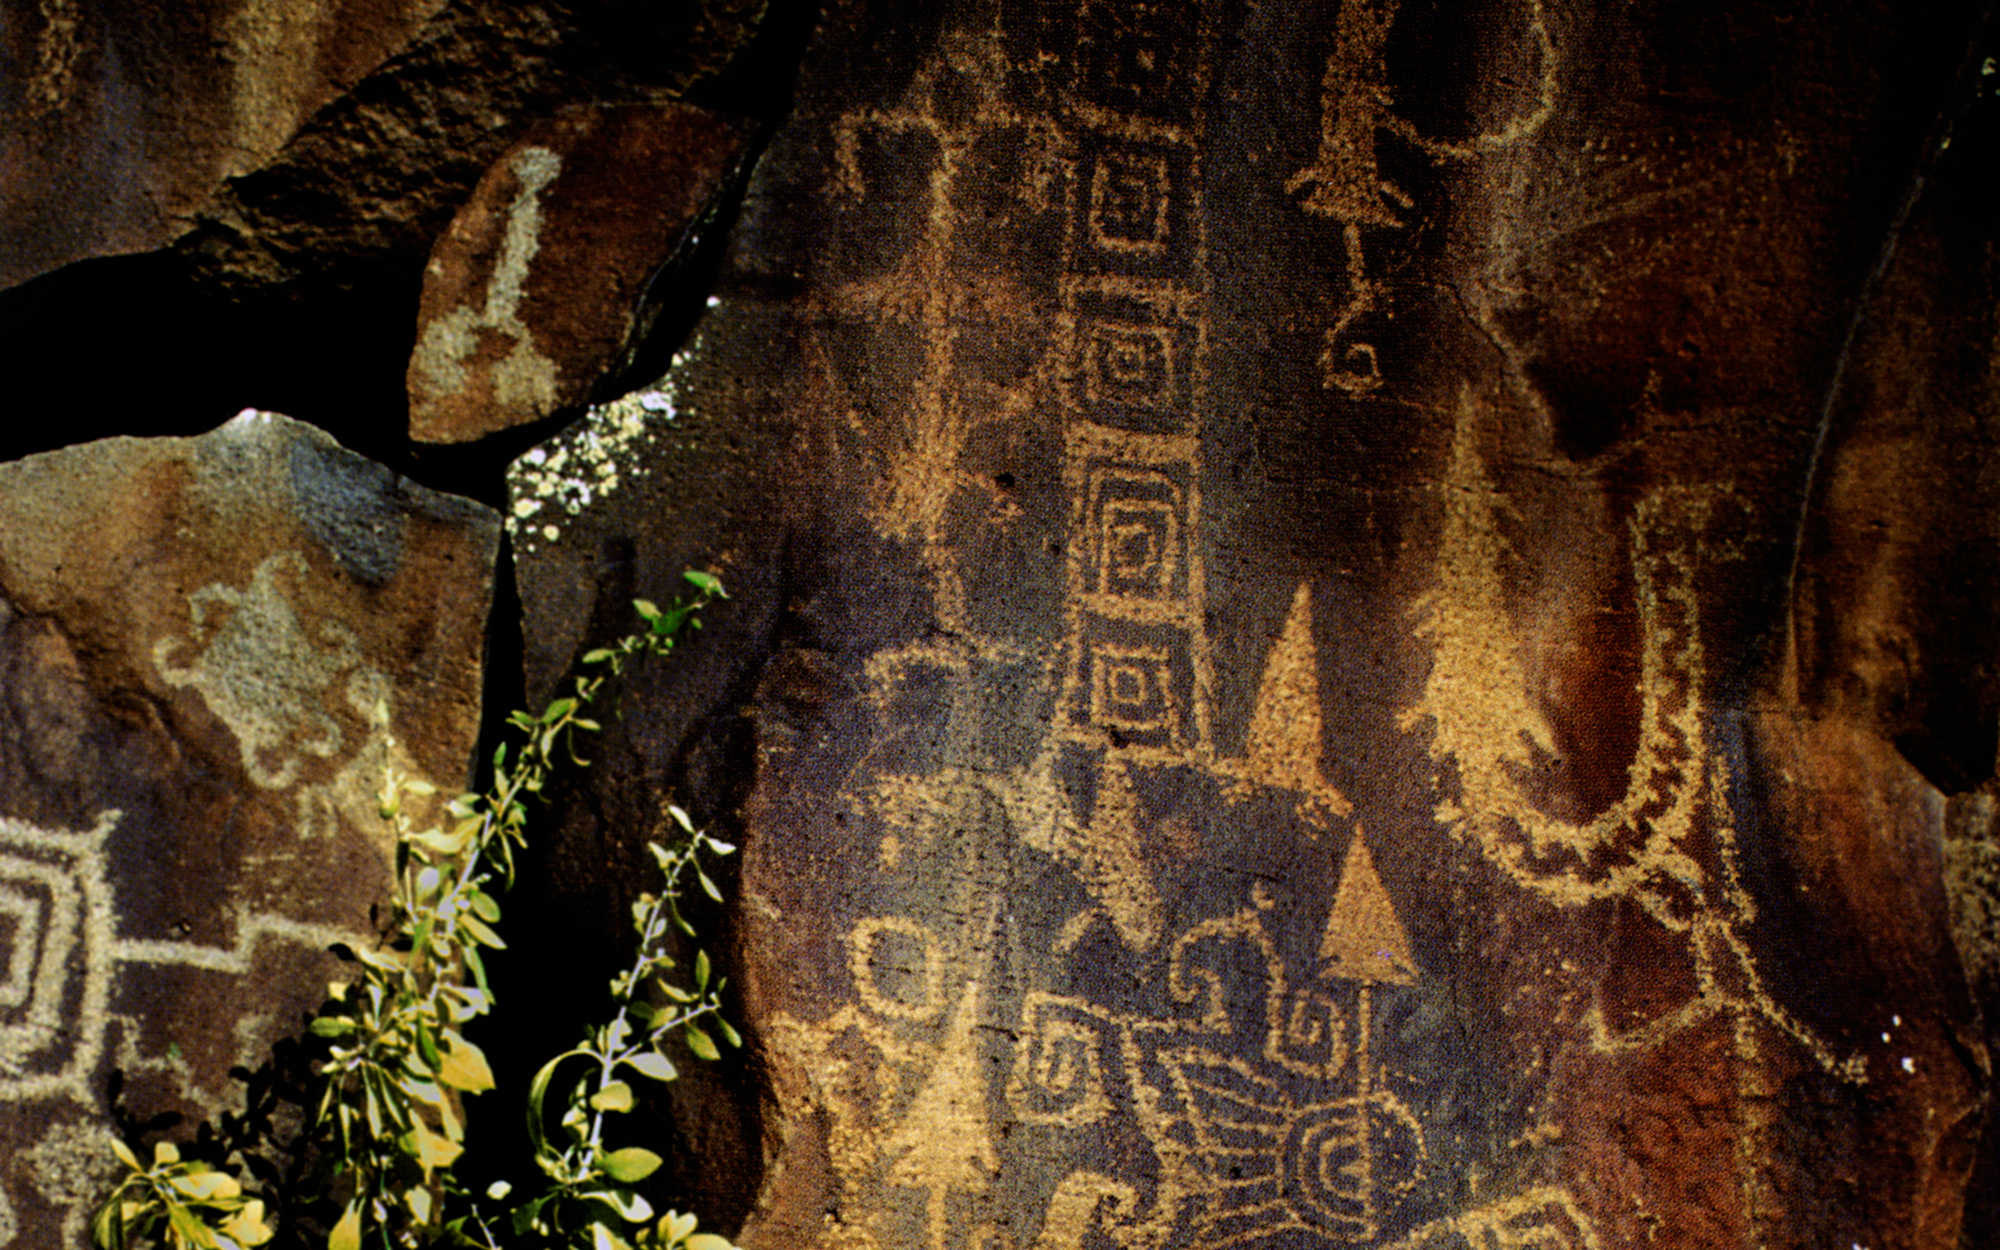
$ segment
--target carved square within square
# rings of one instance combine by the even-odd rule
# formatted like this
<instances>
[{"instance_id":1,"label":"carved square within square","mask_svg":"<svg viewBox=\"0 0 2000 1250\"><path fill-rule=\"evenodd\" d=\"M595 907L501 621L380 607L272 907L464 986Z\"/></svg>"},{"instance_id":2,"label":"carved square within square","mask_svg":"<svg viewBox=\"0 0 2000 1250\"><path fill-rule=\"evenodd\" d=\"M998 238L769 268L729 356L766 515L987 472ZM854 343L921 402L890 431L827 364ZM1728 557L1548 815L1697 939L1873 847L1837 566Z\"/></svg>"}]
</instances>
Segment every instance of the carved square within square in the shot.
<instances>
[{"instance_id":1,"label":"carved square within square","mask_svg":"<svg viewBox=\"0 0 2000 1250\"><path fill-rule=\"evenodd\" d=\"M1089 493L1096 578L1090 589L1102 596L1127 599L1166 600L1185 593L1183 499L1182 487L1164 472L1133 466L1099 467L1092 472Z\"/></svg>"},{"instance_id":2,"label":"carved square within square","mask_svg":"<svg viewBox=\"0 0 2000 1250\"><path fill-rule=\"evenodd\" d=\"M1100 592L1108 595L1159 598L1169 593L1170 575L1178 561L1178 518L1169 504L1141 500L1115 500L1105 506L1100 528Z\"/></svg>"},{"instance_id":3,"label":"carved square within square","mask_svg":"<svg viewBox=\"0 0 2000 1250\"><path fill-rule=\"evenodd\" d=\"M1164 154L1138 151L1109 151L1098 154L1091 173L1088 220L1090 245L1104 251L1153 255L1165 254L1170 241L1172 180L1169 163Z\"/></svg>"},{"instance_id":4,"label":"carved square within square","mask_svg":"<svg viewBox=\"0 0 2000 1250\"><path fill-rule=\"evenodd\" d=\"M0 932L4 932L4 984L0 984L0 1099L36 1098L59 1088L74 1088L81 1075L74 1065L94 1051L94 1031L101 1026L85 991L85 968L93 957L86 922L89 907L82 873L86 867L62 845L65 835L50 835L19 822L0 820Z\"/></svg>"},{"instance_id":5,"label":"carved square within square","mask_svg":"<svg viewBox=\"0 0 2000 1250\"><path fill-rule=\"evenodd\" d=\"M1091 719L1097 726L1122 733L1165 738L1165 745L1179 740L1179 711L1173 693L1167 648L1152 646L1121 646L1098 642L1092 644L1089 657Z\"/></svg>"},{"instance_id":6,"label":"carved square within square","mask_svg":"<svg viewBox=\"0 0 2000 1250\"><path fill-rule=\"evenodd\" d=\"M1173 337L1165 327L1124 325L1107 321L1095 321L1086 326L1083 368L1086 398L1095 403L1111 402L1159 407L1173 401L1176 364Z\"/></svg>"}]
</instances>

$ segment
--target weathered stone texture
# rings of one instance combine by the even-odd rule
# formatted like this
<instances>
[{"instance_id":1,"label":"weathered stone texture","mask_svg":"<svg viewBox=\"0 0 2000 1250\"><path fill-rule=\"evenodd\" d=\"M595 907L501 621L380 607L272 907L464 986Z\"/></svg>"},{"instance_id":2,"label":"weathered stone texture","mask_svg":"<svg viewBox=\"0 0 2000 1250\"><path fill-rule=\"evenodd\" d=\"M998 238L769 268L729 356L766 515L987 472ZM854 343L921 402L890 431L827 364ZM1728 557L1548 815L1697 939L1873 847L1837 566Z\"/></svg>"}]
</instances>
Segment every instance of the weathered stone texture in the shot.
<instances>
[{"instance_id":1,"label":"weathered stone texture","mask_svg":"<svg viewBox=\"0 0 2000 1250\"><path fill-rule=\"evenodd\" d=\"M184 233L224 180L256 168L274 156L315 112L401 50L446 0L215 0L167 5L108 5L79 0L6 0L0 14L0 162L0 289L79 259L160 248Z\"/></svg>"},{"instance_id":2,"label":"weathered stone texture","mask_svg":"<svg viewBox=\"0 0 2000 1250\"><path fill-rule=\"evenodd\" d=\"M1989 1035L1959 952L1978 936L1995 723L1993 232L1973 174L1996 150L1985 96L1944 150L1940 125L1968 100L1972 15L1886 6L1733 6L1726 20L1673 7L1081 4L827 7L786 124L754 174L714 308L672 374L516 466L518 564L536 689L694 563L717 568L737 594L672 675L643 677L550 862L554 895L596 908L668 795L736 822L745 846L732 956L767 1104L717 1102L700 1118L709 1210L740 1209L742 1165L765 1165L743 1244L913 1250L1235 1247L1949 1247L1992 1232Z\"/></svg>"},{"instance_id":3,"label":"weathered stone texture","mask_svg":"<svg viewBox=\"0 0 2000 1250\"><path fill-rule=\"evenodd\" d=\"M411 438L431 442L463 442L583 404L601 378L630 363L630 353L649 329L654 312L642 297L674 260L688 256L744 161L755 126L687 105L574 106L531 132L496 161L431 251L408 376Z\"/></svg>"},{"instance_id":4,"label":"weathered stone texture","mask_svg":"<svg viewBox=\"0 0 2000 1250\"><path fill-rule=\"evenodd\" d=\"M417 263L488 165L526 130L566 102L588 100L653 101L712 86L750 45L766 12L766 0L678 0L674 3L518 3L514 0L202 0L201 4L123 5L76 0L7 0L0 14L0 217L0 289L74 261L173 245L206 286L243 292L365 280L383 263Z\"/></svg>"},{"instance_id":5,"label":"weathered stone texture","mask_svg":"<svg viewBox=\"0 0 2000 1250\"><path fill-rule=\"evenodd\" d=\"M273 1040L295 1034L334 973L330 941L372 941L370 911L388 887L390 839L376 799L391 765L452 792L465 782L479 721L484 635L499 524L489 509L412 485L285 416L248 412L200 439L113 439L0 465L0 966L8 969L0 998L0 1243L77 1248L102 1188L112 1073L122 1072L125 1111L140 1120L168 1111L202 1121L242 1096L227 1069L262 1063Z\"/></svg>"}]
</instances>

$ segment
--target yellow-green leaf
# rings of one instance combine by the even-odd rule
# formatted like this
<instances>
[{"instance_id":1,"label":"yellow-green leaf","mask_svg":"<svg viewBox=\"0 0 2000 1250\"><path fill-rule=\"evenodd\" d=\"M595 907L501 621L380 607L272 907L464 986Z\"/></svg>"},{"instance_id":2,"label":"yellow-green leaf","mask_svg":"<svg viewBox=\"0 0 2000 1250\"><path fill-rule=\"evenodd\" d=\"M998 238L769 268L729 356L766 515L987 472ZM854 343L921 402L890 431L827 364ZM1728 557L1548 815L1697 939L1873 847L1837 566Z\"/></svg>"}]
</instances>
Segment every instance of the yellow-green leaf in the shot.
<instances>
[{"instance_id":1,"label":"yellow-green leaf","mask_svg":"<svg viewBox=\"0 0 2000 1250\"><path fill-rule=\"evenodd\" d=\"M443 1083L470 1093L482 1092L494 1088L493 1075L485 1057L479 1048L454 1034L447 1034L446 1040L448 1048L437 1076Z\"/></svg>"},{"instance_id":2,"label":"yellow-green leaf","mask_svg":"<svg viewBox=\"0 0 2000 1250\"><path fill-rule=\"evenodd\" d=\"M609 1176L622 1183L634 1183L650 1175L663 1164L662 1156L642 1147L629 1147L611 1152L601 1157L600 1164Z\"/></svg>"},{"instance_id":3,"label":"yellow-green leaf","mask_svg":"<svg viewBox=\"0 0 2000 1250\"><path fill-rule=\"evenodd\" d=\"M615 1081L607 1084L589 1100L591 1108L601 1111L624 1112L631 1110L634 1105L633 1091L629 1084L622 1081Z\"/></svg>"},{"instance_id":4,"label":"yellow-green leaf","mask_svg":"<svg viewBox=\"0 0 2000 1250\"><path fill-rule=\"evenodd\" d=\"M709 1233L694 1233L686 1239L687 1250L736 1250L735 1246L727 1239L717 1234Z\"/></svg>"},{"instance_id":5,"label":"yellow-green leaf","mask_svg":"<svg viewBox=\"0 0 2000 1250\"><path fill-rule=\"evenodd\" d=\"M593 1223L590 1227L592 1238L592 1250L630 1250L629 1244L601 1223Z\"/></svg>"},{"instance_id":6,"label":"yellow-green leaf","mask_svg":"<svg viewBox=\"0 0 2000 1250\"><path fill-rule=\"evenodd\" d=\"M260 1245L273 1239L273 1231L265 1221L265 1209L262 1200L252 1199L245 1203L241 1210L225 1219L222 1226L222 1232L246 1249Z\"/></svg>"},{"instance_id":7,"label":"yellow-green leaf","mask_svg":"<svg viewBox=\"0 0 2000 1250\"><path fill-rule=\"evenodd\" d=\"M361 1250L361 1212L358 1204L350 1204L329 1235L328 1250Z\"/></svg>"},{"instance_id":8,"label":"yellow-green leaf","mask_svg":"<svg viewBox=\"0 0 2000 1250\"><path fill-rule=\"evenodd\" d=\"M716 1061L719 1057L719 1052L712 1039L698 1028L689 1024L684 1031L684 1038L691 1051L703 1060Z\"/></svg>"},{"instance_id":9,"label":"yellow-green leaf","mask_svg":"<svg viewBox=\"0 0 2000 1250\"><path fill-rule=\"evenodd\" d=\"M458 918L460 923L478 942L495 949L505 949L506 943L474 913L461 913Z\"/></svg>"},{"instance_id":10,"label":"yellow-green leaf","mask_svg":"<svg viewBox=\"0 0 2000 1250\"><path fill-rule=\"evenodd\" d=\"M208 1250L220 1250L214 1232L189 1208L176 1203L167 1202L167 1209L170 1226L174 1235L182 1245Z\"/></svg>"},{"instance_id":11,"label":"yellow-green leaf","mask_svg":"<svg viewBox=\"0 0 2000 1250\"><path fill-rule=\"evenodd\" d=\"M463 1147L445 1137L432 1132L421 1123L412 1128L416 1156L426 1175L437 1169L450 1167L463 1151Z\"/></svg>"},{"instance_id":12,"label":"yellow-green leaf","mask_svg":"<svg viewBox=\"0 0 2000 1250\"><path fill-rule=\"evenodd\" d=\"M676 1078L677 1070L670 1060L657 1052L646 1052L622 1061L645 1076L657 1081L670 1081Z\"/></svg>"}]
</instances>

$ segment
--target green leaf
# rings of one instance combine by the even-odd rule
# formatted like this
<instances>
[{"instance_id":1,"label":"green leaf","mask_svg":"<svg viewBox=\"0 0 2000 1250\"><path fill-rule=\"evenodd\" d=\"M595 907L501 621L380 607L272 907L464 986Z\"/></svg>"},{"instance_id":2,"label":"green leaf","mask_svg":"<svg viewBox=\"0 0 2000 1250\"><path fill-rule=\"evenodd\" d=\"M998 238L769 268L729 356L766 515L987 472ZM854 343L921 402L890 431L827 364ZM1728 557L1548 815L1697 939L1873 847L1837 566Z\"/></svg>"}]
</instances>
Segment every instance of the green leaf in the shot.
<instances>
[{"instance_id":1,"label":"green leaf","mask_svg":"<svg viewBox=\"0 0 2000 1250\"><path fill-rule=\"evenodd\" d=\"M685 1029L684 1034L687 1045L693 1053L704 1060L713 1061L719 1059L719 1052L713 1040L705 1033L691 1023Z\"/></svg>"},{"instance_id":2,"label":"green leaf","mask_svg":"<svg viewBox=\"0 0 2000 1250\"><path fill-rule=\"evenodd\" d=\"M409 1137L410 1153L415 1157L427 1176L437 1169L449 1169L462 1152L463 1147L443 1136L433 1133L420 1123L413 1127Z\"/></svg>"},{"instance_id":3,"label":"green leaf","mask_svg":"<svg viewBox=\"0 0 2000 1250\"><path fill-rule=\"evenodd\" d=\"M470 899L473 910L482 919L490 923L498 923L501 918L501 911L498 902L483 891L473 891Z\"/></svg>"},{"instance_id":4,"label":"green leaf","mask_svg":"<svg viewBox=\"0 0 2000 1250\"><path fill-rule=\"evenodd\" d=\"M589 1099L589 1104L594 1110L613 1112L623 1112L631 1110L634 1105L634 1098L631 1086L623 1081L614 1081L607 1084Z\"/></svg>"},{"instance_id":5,"label":"green leaf","mask_svg":"<svg viewBox=\"0 0 2000 1250\"><path fill-rule=\"evenodd\" d=\"M586 652L582 658L582 664L595 664L603 662L611 658L617 653L613 650L600 648Z\"/></svg>"},{"instance_id":6,"label":"green leaf","mask_svg":"<svg viewBox=\"0 0 2000 1250\"><path fill-rule=\"evenodd\" d=\"M735 1246L725 1238L713 1233L697 1233L688 1237L686 1243L687 1250L738 1250Z\"/></svg>"},{"instance_id":7,"label":"green leaf","mask_svg":"<svg viewBox=\"0 0 2000 1250\"><path fill-rule=\"evenodd\" d=\"M408 835L409 842L430 853L445 857L456 856L465 849L469 832L467 825L476 828L480 821L476 817L464 819L450 834L435 829L428 830Z\"/></svg>"},{"instance_id":8,"label":"green leaf","mask_svg":"<svg viewBox=\"0 0 2000 1250\"><path fill-rule=\"evenodd\" d=\"M654 1080L663 1082L675 1080L678 1074L676 1068L666 1056L656 1051L648 1051L621 1061L642 1075Z\"/></svg>"},{"instance_id":9,"label":"green leaf","mask_svg":"<svg viewBox=\"0 0 2000 1250\"><path fill-rule=\"evenodd\" d=\"M550 725L575 710L577 703L574 698L561 698L551 702L540 717L540 722L544 725Z\"/></svg>"},{"instance_id":10,"label":"green leaf","mask_svg":"<svg viewBox=\"0 0 2000 1250\"><path fill-rule=\"evenodd\" d=\"M683 573L683 578L703 592L713 596L723 598L727 597L720 579L711 574L696 570L688 570Z\"/></svg>"},{"instance_id":11,"label":"green leaf","mask_svg":"<svg viewBox=\"0 0 2000 1250\"><path fill-rule=\"evenodd\" d=\"M187 1207L168 1201L166 1205L169 1221L173 1231L185 1245L206 1250L220 1250L214 1231Z\"/></svg>"},{"instance_id":12,"label":"green leaf","mask_svg":"<svg viewBox=\"0 0 2000 1250\"><path fill-rule=\"evenodd\" d=\"M697 869L697 875L703 891L715 902L723 902L723 896L717 885L704 871Z\"/></svg>"},{"instance_id":13,"label":"green leaf","mask_svg":"<svg viewBox=\"0 0 2000 1250\"><path fill-rule=\"evenodd\" d=\"M585 1201L600 1204L628 1223L642 1223L651 1217L653 1213L651 1206L643 1197L628 1189L620 1188L609 1190L595 1190L581 1194L580 1198Z\"/></svg>"},{"instance_id":14,"label":"green leaf","mask_svg":"<svg viewBox=\"0 0 2000 1250\"><path fill-rule=\"evenodd\" d=\"M445 1039L447 1050L438 1072L439 1080L443 1083L470 1093L482 1092L494 1088L493 1074L480 1048L452 1033L447 1033Z\"/></svg>"},{"instance_id":15,"label":"green leaf","mask_svg":"<svg viewBox=\"0 0 2000 1250\"><path fill-rule=\"evenodd\" d=\"M207 1169L197 1164L181 1175L169 1178L168 1186L194 1202L215 1205L217 1201L240 1197L241 1188L234 1178L224 1173Z\"/></svg>"},{"instance_id":16,"label":"green leaf","mask_svg":"<svg viewBox=\"0 0 2000 1250\"><path fill-rule=\"evenodd\" d=\"M732 1048L740 1048L742 1044L741 1036L733 1026L726 1020L718 1016L715 1020L716 1027L720 1030L724 1038Z\"/></svg>"},{"instance_id":17,"label":"green leaf","mask_svg":"<svg viewBox=\"0 0 2000 1250\"><path fill-rule=\"evenodd\" d=\"M556 1056L538 1070L531 1082L527 1100L527 1122L531 1143L538 1155L544 1150L546 1143L544 1123L544 1104L549 1085L557 1070L564 1061L573 1057L589 1057L586 1051L572 1049Z\"/></svg>"},{"instance_id":18,"label":"green leaf","mask_svg":"<svg viewBox=\"0 0 2000 1250\"><path fill-rule=\"evenodd\" d=\"M125 1242L121 1199L115 1194L99 1207L93 1219L91 1237L95 1250L124 1250Z\"/></svg>"},{"instance_id":19,"label":"green leaf","mask_svg":"<svg viewBox=\"0 0 2000 1250\"><path fill-rule=\"evenodd\" d=\"M458 918L461 925L478 942L495 949L506 949L506 944L493 929L475 915L462 912Z\"/></svg>"},{"instance_id":20,"label":"green leaf","mask_svg":"<svg viewBox=\"0 0 2000 1250\"><path fill-rule=\"evenodd\" d=\"M349 1204L341 1218L330 1232L327 1250L361 1250L361 1211L358 1201Z\"/></svg>"},{"instance_id":21,"label":"green leaf","mask_svg":"<svg viewBox=\"0 0 2000 1250\"><path fill-rule=\"evenodd\" d=\"M710 978L712 969L709 958L705 950L698 950L696 958L694 971L698 987L705 989Z\"/></svg>"},{"instance_id":22,"label":"green leaf","mask_svg":"<svg viewBox=\"0 0 2000 1250\"><path fill-rule=\"evenodd\" d=\"M476 947L469 946L463 949L462 954L468 968L472 973L476 984L484 996L486 1003L490 1006L492 996L482 958Z\"/></svg>"},{"instance_id":23,"label":"green leaf","mask_svg":"<svg viewBox=\"0 0 2000 1250\"><path fill-rule=\"evenodd\" d=\"M136 1156L129 1146L123 1141L114 1137L110 1144L114 1155L134 1171L145 1171Z\"/></svg>"},{"instance_id":24,"label":"green leaf","mask_svg":"<svg viewBox=\"0 0 2000 1250\"><path fill-rule=\"evenodd\" d=\"M667 1245L676 1245L685 1241L698 1228L698 1219L693 1215L670 1211L660 1219L658 1226L659 1235Z\"/></svg>"},{"instance_id":25,"label":"green leaf","mask_svg":"<svg viewBox=\"0 0 2000 1250\"><path fill-rule=\"evenodd\" d=\"M600 1158L599 1163L607 1174L621 1183L634 1183L650 1175L663 1164L662 1156L642 1147L628 1147L605 1154Z\"/></svg>"},{"instance_id":26,"label":"green leaf","mask_svg":"<svg viewBox=\"0 0 2000 1250\"><path fill-rule=\"evenodd\" d=\"M591 1250L630 1250L629 1243L601 1223L593 1223L589 1230L592 1238Z\"/></svg>"}]
</instances>

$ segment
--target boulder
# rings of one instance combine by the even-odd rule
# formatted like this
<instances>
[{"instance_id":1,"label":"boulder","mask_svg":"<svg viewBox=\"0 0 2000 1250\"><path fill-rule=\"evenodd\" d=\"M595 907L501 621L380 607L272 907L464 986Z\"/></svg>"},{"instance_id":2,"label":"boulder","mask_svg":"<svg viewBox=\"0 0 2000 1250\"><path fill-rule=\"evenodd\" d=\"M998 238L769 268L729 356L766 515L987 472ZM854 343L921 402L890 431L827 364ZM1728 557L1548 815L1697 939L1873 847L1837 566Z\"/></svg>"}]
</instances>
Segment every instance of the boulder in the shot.
<instances>
[{"instance_id":1,"label":"boulder","mask_svg":"<svg viewBox=\"0 0 2000 1250\"><path fill-rule=\"evenodd\" d=\"M605 374L627 366L660 309L645 298L662 272L693 254L704 226L737 178L756 128L751 123L685 105L575 105L532 131L495 162L430 252L408 377L411 438L427 442L464 442L582 405Z\"/></svg>"},{"instance_id":2,"label":"boulder","mask_svg":"<svg viewBox=\"0 0 2000 1250\"><path fill-rule=\"evenodd\" d=\"M0 290L76 261L170 247L200 288L240 298L309 287L366 285L417 271L431 243L492 161L527 130L570 101L675 99L693 90L729 95L721 80L750 47L770 7L766 0L676 0L672 3L574 5L555 0L213 0L170 6L94 5L71 0L5 0L0 5L0 119ZM760 108L781 109L782 76L757 71L745 93Z\"/></svg>"},{"instance_id":3,"label":"boulder","mask_svg":"<svg viewBox=\"0 0 2000 1250\"><path fill-rule=\"evenodd\" d=\"M667 598L687 565L718 571L734 594L673 668L645 673L549 855L549 908L586 929L633 880L668 799L705 814L744 845L734 909L705 928L741 989L751 1095L692 1094L679 1112L710 1214L745 1213L744 1246L903 1250L1243 1247L1950 1247L1994 1232L1991 1099L1994 830L1994 265L1979 169L1995 157L1994 102L1978 92L1974 7L1735 5L1726 24L1684 10L1498 1L1469 10L1368 0L1310 9L1183 3L907 7L854 0L827 6L787 119L754 172L712 308L670 373L515 463L512 512L532 690L626 627L631 597Z\"/></svg>"},{"instance_id":4,"label":"boulder","mask_svg":"<svg viewBox=\"0 0 2000 1250\"><path fill-rule=\"evenodd\" d=\"M106 1145L114 1115L140 1123L176 1113L195 1123L241 1107L245 1091L229 1069L264 1064L275 1040L297 1034L339 970L328 944L373 942L372 910L385 901L393 842L377 797L391 768L452 793L466 785L480 719L484 638L499 527L490 509L414 485L285 416L249 411L198 439L111 439L0 465L0 964L8 970L0 991L0 1242L80 1250L113 1161Z\"/></svg>"},{"instance_id":5,"label":"boulder","mask_svg":"<svg viewBox=\"0 0 2000 1250\"><path fill-rule=\"evenodd\" d=\"M258 168L281 151L313 114L402 50L446 0L371 0L360 4L319 0L210 0L167 7L78 4L75 0L8 0L0 6L0 118L0 220L0 289L80 259L160 248L181 236L225 180Z\"/></svg>"}]
</instances>

